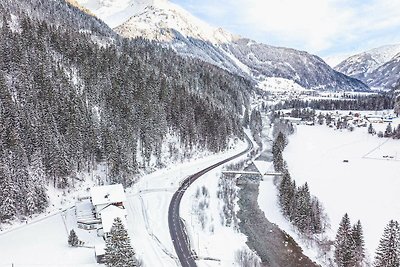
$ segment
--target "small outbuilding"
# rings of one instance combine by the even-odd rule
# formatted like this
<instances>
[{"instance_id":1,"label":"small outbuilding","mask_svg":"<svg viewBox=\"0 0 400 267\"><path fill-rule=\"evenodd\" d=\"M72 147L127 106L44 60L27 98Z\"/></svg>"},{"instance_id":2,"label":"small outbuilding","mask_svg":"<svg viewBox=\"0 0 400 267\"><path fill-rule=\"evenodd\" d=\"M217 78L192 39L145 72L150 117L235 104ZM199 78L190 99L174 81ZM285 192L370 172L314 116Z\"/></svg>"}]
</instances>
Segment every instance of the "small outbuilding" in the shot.
<instances>
[{"instance_id":1,"label":"small outbuilding","mask_svg":"<svg viewBox=\"0 0 400 267\"><path fill-rule=\"evenodd\" d=\"M95 245L95 252L96 262L100 264L105 263L105 244L103 243L101 244L99 244Z\"/></svg>"}]
</instances>

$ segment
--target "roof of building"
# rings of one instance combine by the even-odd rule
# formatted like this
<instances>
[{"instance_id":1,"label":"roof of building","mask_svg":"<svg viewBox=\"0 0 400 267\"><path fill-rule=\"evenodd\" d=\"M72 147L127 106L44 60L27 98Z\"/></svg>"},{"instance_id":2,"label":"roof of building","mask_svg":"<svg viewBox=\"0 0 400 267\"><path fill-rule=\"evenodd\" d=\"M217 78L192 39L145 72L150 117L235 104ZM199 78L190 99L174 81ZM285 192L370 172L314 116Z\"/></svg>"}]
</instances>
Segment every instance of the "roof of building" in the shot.
<instances>
[{"instance_id":1,"label":"roof of building","mask_svg":"<svg viewBox=\"0 0 400 267\"><path fill-rule=\"evenodd\" d=\"M89 199L84 199L86 200L79 201L75 203L77 220L78 223L84 223L89 224L98 223L99 219L96 218L92 211L92 204Z\"/></svg>"},{"instance_id":2,"label":"roof of building","mask_svg":"<svg viewBox=\"0 0 400 267\"><path fill-rule=\"evenodd\" d=\"M101 215L102 224L104 233L109 233L114 222L114 219L118 217L121 219L123 226L124 224L125 229L127 229L127 224L126 217L127 213L125 209L114 205L110 205L102 210Z\"/></svg>"},{"instance_id":3,"label":"roof of building","mask_svg":"<svg viewBox=\"0 0 400 267\"><path fill-rule=\"evenodd\" d=\"M95 247L95 255L99 256L100 255L104 255L105 253L105 244L103 243L98 243L100 244L96 244Z\"/></svg>"},{"instance_id":4,"label":"roof of building","mask_svg":"<svg viewBox=\"0 0 400 267\"><path fill-rule=\"evenodd\" d=\"M122 185L120 184L116 184L112 185L108 185L95 187L91 188L91 196L93 205L111 204L113 203L122 202L126 200L126 198L124 190Z\"/></svg>"},{"instance_id":5,"label":"roof of building","mask_svg":"<svg viewBox=\"0 0 400 267\"><path fill-rule=\"evenodd\" d=\"M265 175L268 172L273 170L273 166L272 162L270 162L259 160L258 160L253 161L253 162L257 169L260 173L261 175Z\"/></svg>"}]
</instances>

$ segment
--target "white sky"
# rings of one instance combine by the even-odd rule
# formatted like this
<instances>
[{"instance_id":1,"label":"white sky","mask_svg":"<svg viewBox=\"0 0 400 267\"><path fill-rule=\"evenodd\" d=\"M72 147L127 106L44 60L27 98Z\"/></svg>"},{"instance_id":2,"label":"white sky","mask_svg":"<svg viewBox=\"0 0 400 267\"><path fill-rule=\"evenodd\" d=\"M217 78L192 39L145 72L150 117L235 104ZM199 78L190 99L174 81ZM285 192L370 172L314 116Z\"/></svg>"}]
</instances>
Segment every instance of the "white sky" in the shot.
<instances>
[{"instance_id":1,"label":"white sky","mask_svg":"<svg viewBox=\"0 0 400 267\"><path fill-rule=\"evenodd\" d=\"M389 44L400 43L400 0L221 0L217 1L211 0L172 0L172 2L179 4L200 18L215 26L220 26L234 33L265 43L278 46L290 47L310 52L325 57L349 55L354 53Z\"/></svg>"}]
</instances>

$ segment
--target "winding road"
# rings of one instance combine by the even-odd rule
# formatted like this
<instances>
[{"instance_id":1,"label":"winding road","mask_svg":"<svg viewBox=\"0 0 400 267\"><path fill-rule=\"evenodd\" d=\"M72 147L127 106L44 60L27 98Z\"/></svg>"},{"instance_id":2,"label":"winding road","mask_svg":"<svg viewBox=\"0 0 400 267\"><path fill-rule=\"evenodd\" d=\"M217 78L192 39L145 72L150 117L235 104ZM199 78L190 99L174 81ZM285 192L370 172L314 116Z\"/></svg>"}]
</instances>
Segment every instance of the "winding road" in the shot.
<instances>
[{"instance_id":1,"label":"winding road","mask_svg":"<svg viewBox=\"0 0 400 267\"><path fill-rule=\"evenodd\" d=\"M179 188L174 194L170 203L168 214L169 229L172 241L176 252L180 262L183 267L193 267L197 266L195 260L194 255L191 250L188 236L187 236L184 224L179 214L180 203L183 196L186 190L193 182L206 173L217 167L243 155L253 149L253 144L250 139L246 135L246 139L248 143L248 147L242 152L210 166L190 176L184 180L182 184Z\"/></svg>"}]
</instances>

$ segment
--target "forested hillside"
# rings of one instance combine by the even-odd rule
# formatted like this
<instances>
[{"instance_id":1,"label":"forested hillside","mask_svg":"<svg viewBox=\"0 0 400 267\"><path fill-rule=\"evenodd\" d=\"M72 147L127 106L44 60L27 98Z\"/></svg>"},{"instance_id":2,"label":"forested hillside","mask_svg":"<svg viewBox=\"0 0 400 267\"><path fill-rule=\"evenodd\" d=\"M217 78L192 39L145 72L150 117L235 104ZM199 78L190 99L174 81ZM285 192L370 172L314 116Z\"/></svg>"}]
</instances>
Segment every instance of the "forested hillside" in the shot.
<instances>
[{"instance_id":1,"label":"forested hillside","mask_svg":"<svg viewBox=\"0 0 400 267\"><path fill-rule=\"evenodd\" d=\"M47 206L46 187L67 188L73 186L76 173L89 170L101 162L106 163L110 171L109 182L120 182L128 187L133 181L134 175L151 166L162 165L162 151L168 151L170 158L178 151L176 145L187 151L196 149L217 152L225 149L230 138L243 135L240 120L243 106L248 106L252 85L249 81L198 60L181 58L173 52L141 39L131 40L120 39L105 24L62 1L38 0L0 1L0 4L0 186L0 221L5 221L20 215L25 215L42 211ZM170 136L177 137L179 144L167 142Z\"/></svg>"}]
</instances>

